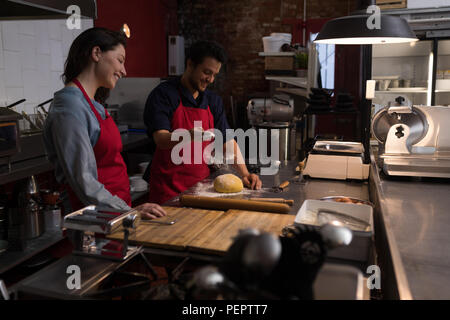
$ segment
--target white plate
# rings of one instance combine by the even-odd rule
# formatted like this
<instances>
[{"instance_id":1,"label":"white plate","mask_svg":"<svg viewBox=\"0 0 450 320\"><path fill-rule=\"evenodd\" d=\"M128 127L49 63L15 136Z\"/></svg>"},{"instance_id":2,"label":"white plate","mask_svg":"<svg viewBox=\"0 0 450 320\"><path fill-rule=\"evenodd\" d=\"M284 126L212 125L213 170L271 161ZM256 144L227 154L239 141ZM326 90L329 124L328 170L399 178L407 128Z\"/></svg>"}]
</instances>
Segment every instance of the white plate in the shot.
<instances>
[{"instance_id":1,"label":"white plate","mask_svg":"<svg viewBox=\"0 0 450 320\"><path fill-rule=\"evenodd\" d=\"M396 75L392 76L374 76L373 75L372 80L396 80L400 78L400 76L399 75Z\"/></svg>"}]
</instances>

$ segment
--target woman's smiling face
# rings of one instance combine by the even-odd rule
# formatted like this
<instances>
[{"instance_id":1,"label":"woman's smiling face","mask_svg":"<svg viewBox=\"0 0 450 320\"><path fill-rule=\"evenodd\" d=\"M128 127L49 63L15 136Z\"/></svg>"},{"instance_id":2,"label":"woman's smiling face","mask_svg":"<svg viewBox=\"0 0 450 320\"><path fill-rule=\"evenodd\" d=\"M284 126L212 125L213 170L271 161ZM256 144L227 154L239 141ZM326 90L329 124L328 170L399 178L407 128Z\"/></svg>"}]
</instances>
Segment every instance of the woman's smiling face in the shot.
<instances>
[{"instance_id":1,"label":"woman's smiling face","mask_svg":"<svg viewBox=\"0 0 450 320\"><path fill-rule=\"evenodd\" d=\"M101 86L106 88L113 89L120 78L126 76L126 72L124 64L125 62L125 49L123 45L119 44L111 50L105 51L100 53L98 57L99 57L98 62L96 65L96 74L99 80Z\"/></svg>"}]
</instances>

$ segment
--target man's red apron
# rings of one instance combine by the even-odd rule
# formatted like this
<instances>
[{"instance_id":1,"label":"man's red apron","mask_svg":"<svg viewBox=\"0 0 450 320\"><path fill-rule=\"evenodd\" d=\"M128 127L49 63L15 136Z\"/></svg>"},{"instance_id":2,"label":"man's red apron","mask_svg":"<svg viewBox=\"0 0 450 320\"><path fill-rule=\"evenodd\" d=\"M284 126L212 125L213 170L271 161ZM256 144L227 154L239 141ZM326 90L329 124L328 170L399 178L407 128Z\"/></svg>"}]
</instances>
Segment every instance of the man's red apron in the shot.
<instances>
[{"instance_id":1,"label":"man's red apron","mask_svg":"<svg viewBox=\"0 0 450 320\"><path fill-rule=\"evenodd\" d=\"M164 150L157 148L153 157L151 166L149 186L149 202L161 204L172 198L202 180L208 177L210 173L208 166L204 161L203 156L203 151L211 141L204 141L202 142L191 142L190 146L191 150L191 160L190 164L184 163L177 165L172 162L171 157L172 149ZM203 130L214 129L214 119L209 107L209 105L206 109L187 107L183 105L180 97L180 103L173 116L171 123L172 130L181 129L189 130L194 128L194 121L201 121ZM202 164L194 164L194 150L199 150L198 144L201 144L202 156L201 154ZM182 157L182 150L178 156Z\"/></svg>"},{"instance_id":2,"label":"man's red apron","mask_svg":"<svg viewBox=\"0 0 450 320\"><path fill-rule=\"evenodd\" d=\"M98 140L93 149L94 151L97 167L98 181L103 184L106 189L113 195L117 196L123 200L131 207L131 200L129 180L127 173L127 168L121 155L122 147L122 143L119 130L111 117L105 108L106 118L107 119L103 120L91 101L81 84L77 79L72 80L82 92L86 100L89 104L99 123L100 127L100 134ZM77 197L71 188L67 188L73 211L80 209L85 206Z\"/></svg>"}]
</instances>

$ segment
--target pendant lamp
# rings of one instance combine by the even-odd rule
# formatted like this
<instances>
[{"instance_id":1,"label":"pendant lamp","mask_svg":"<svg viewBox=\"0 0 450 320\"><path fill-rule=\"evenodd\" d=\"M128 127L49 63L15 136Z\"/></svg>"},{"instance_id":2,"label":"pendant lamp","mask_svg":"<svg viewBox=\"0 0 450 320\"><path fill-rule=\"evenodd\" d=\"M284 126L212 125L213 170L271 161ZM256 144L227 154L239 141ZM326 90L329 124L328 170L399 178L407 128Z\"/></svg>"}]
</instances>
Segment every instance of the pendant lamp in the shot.
<instances>
[{"instance_id":1,"label":"pendant lamp","mask_svg":"<svg viewBox=\"0 0 450 320\"><path fill-rule=\"evenodd\" d=\"M374 13L366 13L367 7L376 5L374 0L364 1L360 1L360 10L351 15L334 19L327 22L313 42L318 43L348 45L382 44L393 43L399 43L419 41L405 19L396 16L392 16L383 14L378 10L370 11Z\"/></svg>"}]
</instances>

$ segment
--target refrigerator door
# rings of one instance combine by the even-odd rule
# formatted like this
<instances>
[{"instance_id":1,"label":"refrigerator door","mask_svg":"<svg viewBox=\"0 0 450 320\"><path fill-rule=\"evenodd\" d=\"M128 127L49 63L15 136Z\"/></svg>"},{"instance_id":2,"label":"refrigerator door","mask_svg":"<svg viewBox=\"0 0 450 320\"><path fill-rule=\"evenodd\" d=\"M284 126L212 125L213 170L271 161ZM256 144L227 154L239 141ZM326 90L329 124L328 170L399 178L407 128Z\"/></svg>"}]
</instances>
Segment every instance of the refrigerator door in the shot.
<instances>
[{"instance_id":1,"label":"refrigerator door","mask_svg":"<svg viewBox=\"0 0 450 320\"><path fill-rule=\"evenodd\" d=\"M435 105L442 106L446 106L450 105L450 40L438 40L437 57L436 75L435 96Z\"/></svg>"},{"instance_id":2,"label":"refrigerator door","mask_svg":"<svg viewBox=\"0 0 450 320\"><path fill-rule=\"evenodd\" d=\"M433 57L433 42L429 40L412 43L394 44L373 45L372 64L372 79L376 81L376 86L375 97L372 101L376 104L386 106L400 96L404 97L409 105L431 105L431 93Z\"/></svg>"}]
</instances>

